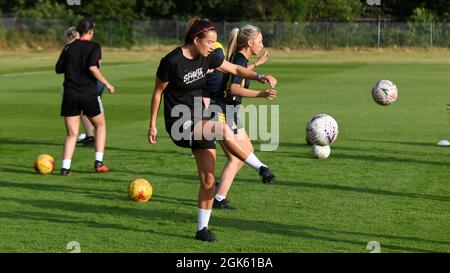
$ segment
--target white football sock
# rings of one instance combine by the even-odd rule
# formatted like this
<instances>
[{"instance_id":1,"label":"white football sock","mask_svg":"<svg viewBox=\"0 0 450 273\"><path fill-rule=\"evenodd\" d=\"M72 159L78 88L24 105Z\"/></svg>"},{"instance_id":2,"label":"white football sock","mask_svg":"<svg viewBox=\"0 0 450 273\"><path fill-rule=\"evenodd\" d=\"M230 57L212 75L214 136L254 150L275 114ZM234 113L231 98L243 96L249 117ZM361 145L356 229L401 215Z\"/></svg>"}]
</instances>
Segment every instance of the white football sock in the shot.
<instances>
[{"instance_id":1,"label":"white football sock","mask_svg":"<svg viewBox=\"0 0 450 273\"><path fill-rule=\"evenodd\" d=\"M202 230L203 228L208 226L209 221L212 210L211 209L209 210L198 208L198 230Z\"/></svg>"},{"instance_id":2,"label":"white football sock","mask_svg":"<svg viewBox=\"0 0 450 273\"><path fill-rule=\"evenodd\" d=\"M70 169L71 165L71 160L69 159L64 159L62 163L62 168L66 169Z\"/></svg>"},{"instance_id":3,"label":"white football sock","mask_svg":"<svg viewBox=\"0 0 450 273\"><path fill-rule=\"evenodd\" d=\"M219 195L221 194L217 194L216 193L215 198L217 201L221 201L227 198L225 197L227 196Z\"/></svg>"},{"instance_id":4,"label":"white football sock","mask_svg":"<svg viewBox=\"0 0 450 273\"><path fill-rule=\"evenodd\" d=\"M98 161L103 161L103 157L104 153L102 152L96 152L95 155L95 160Z\"/></svg>"},{"instance_id":5,"label":"white football sock","mask_svg":"<svg viewBox=\"0 0 450 273\"><path fill-rule=\"evenodd\" d=\"M245 159L245 163L252 167L258 171L260 171L259 170L261 166L268 167L262 163L256 156L254 153L250 153L250 154L246 160Z\"/></svg>"}]
</instances>

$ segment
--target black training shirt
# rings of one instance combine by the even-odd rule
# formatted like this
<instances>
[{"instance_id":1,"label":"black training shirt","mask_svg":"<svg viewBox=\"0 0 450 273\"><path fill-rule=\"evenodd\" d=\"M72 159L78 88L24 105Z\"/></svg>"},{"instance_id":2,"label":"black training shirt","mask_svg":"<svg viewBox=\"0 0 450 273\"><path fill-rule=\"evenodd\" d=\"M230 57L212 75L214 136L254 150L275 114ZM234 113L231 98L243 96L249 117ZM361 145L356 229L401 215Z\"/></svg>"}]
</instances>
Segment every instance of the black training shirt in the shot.
<instances>
[{"instance_id":1,"label":"black training shirt","mask_svg":"<svg viewBox=\"0 0 450 273\"><path fill-rule=\"evenodd\" d=\"M161 59L157 72L157 77L163 82L169 82L164 92L164 104L166 121L169 119L178 119L176 118L171 118L171 112L174 106L182 104L188 106L192 114L194 113L194 97L202 97L202 93L206 83L206 73L208 69L214 69L220 66L223 62L224 59L215 54L210 54L207 58L201 55L195 59L187 59L182 53L182 49L178 47Z\"/></svg>"},{"instance_id":2,"label":"black training shirt","mask_svg":"<svg viewBox=\"0 0 450 273\"><path fill-rule=\"evenodd\" d=\"M242 96L233 96L231 93L231 84L238 84L242 87L248 89L250 85L250 81L245 79L240 76L235 75L227 74L222 81L222 89L226 98L227 104L237 105L242 103ZM238 52L232 56L230 60L231 63L244 67L248 67L248 60L242 53Z\"/></svg>"},{"instance_id":3,"label":"black training shirt","mask_svg":"<svg viewBox=\"0 0 450 273\"><path fill-rule=\"evenodd\" d=\"M89 67L94 66L99 67L101 59L101 48L99 44L90 41L86 41L77 39L73 42L65 46L56 64L55 69L58 74L64 73L64 82L63 86L65 91L73 91L81 93L86 93L97 94L97 80L89 69Z\"/></svg>"}]
</instances>

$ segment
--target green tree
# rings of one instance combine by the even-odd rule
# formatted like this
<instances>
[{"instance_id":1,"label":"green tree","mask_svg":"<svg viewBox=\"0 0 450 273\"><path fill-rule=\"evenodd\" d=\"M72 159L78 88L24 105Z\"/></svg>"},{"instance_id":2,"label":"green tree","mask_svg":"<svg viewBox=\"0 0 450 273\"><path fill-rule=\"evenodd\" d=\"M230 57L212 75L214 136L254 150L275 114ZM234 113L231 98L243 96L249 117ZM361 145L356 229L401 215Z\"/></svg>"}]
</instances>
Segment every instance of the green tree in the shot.
<instances>
[{"instance_id":1,"label":"green tree","mask_svg":"<svg viewBox=\"0 0 450 273\"><path fill-rule=\"evenodd\" d=\"M308 1L309 7L308 13L306 19L309 21L340 21L344 22L353 21L359 17L362 11L362 5L361 1L357 0L319 0L315 1L313 0Z\"/></svg>"}]
</instances>

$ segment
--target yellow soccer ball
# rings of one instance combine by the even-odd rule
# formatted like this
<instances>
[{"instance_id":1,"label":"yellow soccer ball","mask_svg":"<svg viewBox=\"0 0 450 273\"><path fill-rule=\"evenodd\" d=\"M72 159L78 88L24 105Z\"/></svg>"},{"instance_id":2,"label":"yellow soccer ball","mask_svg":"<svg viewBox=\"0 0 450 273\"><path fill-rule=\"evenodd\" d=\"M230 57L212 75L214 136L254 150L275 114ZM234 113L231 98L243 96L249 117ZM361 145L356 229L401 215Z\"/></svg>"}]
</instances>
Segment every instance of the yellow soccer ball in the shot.
<instances>
[{"instance_id":1,"label":"yellow soccer ball","mask_svg":"<svg viewBox=\"0 0 450 273\"><path fill-rule=\"evenodd\" d=\"M128 187L128 192L129 196L133 201L142 202L146 202L151 199L153 191L153 189L150 183L150 182L143 178L138 178L131 182Z\"/></svg>"},{"instance_id":2,"label":"yellow soccer ball","mask_svg":"<svg viewBox=\"0 0 450 273\"><path fill-rule=\"evenodd\" d=\"M34 163L34 167L37 173L46 175L51 173L54 171L55 167L55 163L54 159L51 155L45 154L40 154L36 159Z\"/></svg>"}]
</instances>

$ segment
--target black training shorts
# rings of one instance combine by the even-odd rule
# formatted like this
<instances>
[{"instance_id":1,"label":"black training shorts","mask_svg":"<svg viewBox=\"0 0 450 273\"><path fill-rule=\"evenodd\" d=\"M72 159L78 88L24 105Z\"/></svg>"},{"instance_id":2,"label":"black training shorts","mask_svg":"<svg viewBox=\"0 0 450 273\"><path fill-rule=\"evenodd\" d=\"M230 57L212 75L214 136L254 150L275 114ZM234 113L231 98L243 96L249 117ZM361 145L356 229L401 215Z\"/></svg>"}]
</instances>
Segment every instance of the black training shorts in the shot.
<instances>
[{"instance_id":1,"label":"black training shorts","mask_svg":"<svg viewBox=\"0 0 450 273\"><path fill-rule=\"evenodd\" d=\"M182 126L177 125L176 120L171 119L166 117L165 124L166 130L174 143L178 146L184 148L191 148L192 150L203 149L216 149L216 140L205 140L207 139L198 140L194 139L193 130L195 124L192 117L192 119L185 120L182 122ZM175 130L171 130L173 126L175 126ZM200 123L200 120L195 121Z\"/></svg>"},{"instance_id":2,"label":"black training shorts","mask_svg":"<svg viewBox=\"0 0 450 273\"><path fill-rule=\"evenodd\" d=\"M81 114L81 111L85 115L89 117L93 117L103 112L103 106L101 101L101 97L97 94L88 94L69 91L65 91L63 95L62 103L61 108L61 116L77 116Z\"/></svg>"}]
</instances>

